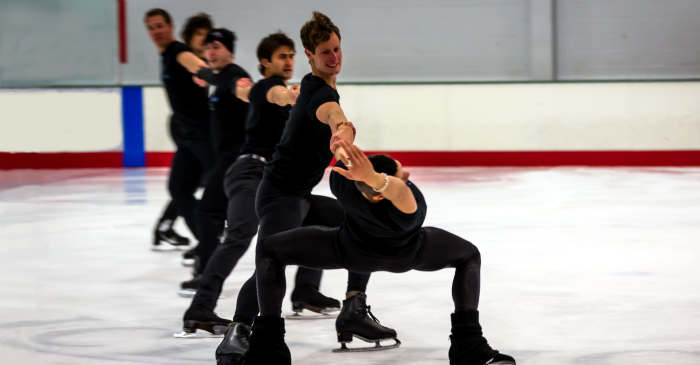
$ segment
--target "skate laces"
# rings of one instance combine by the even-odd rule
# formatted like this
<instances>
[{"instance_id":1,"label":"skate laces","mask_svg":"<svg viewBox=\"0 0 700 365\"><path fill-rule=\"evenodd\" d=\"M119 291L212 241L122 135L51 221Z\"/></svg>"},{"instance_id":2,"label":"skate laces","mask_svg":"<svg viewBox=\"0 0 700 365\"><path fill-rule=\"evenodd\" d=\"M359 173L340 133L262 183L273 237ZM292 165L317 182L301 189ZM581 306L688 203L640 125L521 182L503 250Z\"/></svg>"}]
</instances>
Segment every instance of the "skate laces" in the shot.
<instances>
[{"instance_id":1,"label":"skate laces","mask_svg":"<svg viewBox=\"0 0 700 365\"><path fill-rule=\"evenodd\" d=\"M358 301L361 307L365 309L368 315L378 324L380 324L380 321L375 317L371 311L371 306L367 306L365 298L359 297L358 296Z\"/></svg>"}]
</instances>

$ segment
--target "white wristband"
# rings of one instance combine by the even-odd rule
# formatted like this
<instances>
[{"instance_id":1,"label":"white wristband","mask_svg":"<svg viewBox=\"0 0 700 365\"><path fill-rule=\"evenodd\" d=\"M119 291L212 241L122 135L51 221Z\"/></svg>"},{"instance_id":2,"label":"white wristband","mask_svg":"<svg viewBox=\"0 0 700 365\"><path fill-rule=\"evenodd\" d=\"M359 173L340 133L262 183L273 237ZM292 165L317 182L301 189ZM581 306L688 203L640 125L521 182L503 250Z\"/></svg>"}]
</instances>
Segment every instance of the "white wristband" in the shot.
<instances>
[{"instance_id":1,"label":"white wristband","mask_svg":"<svg viewBox=\"0 0 700 365\"><path fill-rule=\"evenodd\" d=\"M384 177L385 178L385 182L384 186L379 189L373 188L374 191L378 193L382 193L388 187L389 183L389 178L387 174L385 173L381 173Z\"/></svg>"}]
</instances>

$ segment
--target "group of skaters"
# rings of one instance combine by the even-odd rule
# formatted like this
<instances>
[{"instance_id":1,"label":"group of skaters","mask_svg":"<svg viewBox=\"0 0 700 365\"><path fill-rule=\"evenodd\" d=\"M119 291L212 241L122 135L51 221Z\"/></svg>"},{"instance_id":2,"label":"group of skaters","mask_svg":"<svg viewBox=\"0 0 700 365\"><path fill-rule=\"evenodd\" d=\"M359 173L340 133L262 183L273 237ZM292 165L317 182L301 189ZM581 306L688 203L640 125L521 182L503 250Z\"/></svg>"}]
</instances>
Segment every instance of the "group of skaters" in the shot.
<instances>
[{"instance_id":1,"label":"group of skaters","mask_svg":"<svg viewBox=\"0 0 700 365\"><path fill-rule=\"evenodd\" d=\"M451 315L452 330L449 362L456 365L516 364L514 359L491 348L482 334L478 310L481 256L477 248L466 240L438 228L422 227L427 211L426 200L398 161L382 155L367 156L353 144L357 130L345 117L335 83L342 66L341 32L325 14L317 12L301 27L300 38L312 72L304 76L299 86L287 84L294 71L296 50L294 41L280 31L262 39L256 49L261 79L254 84L250 75L234 62L236 35L226 28L215 28L206 13L189 18L181 35L187 44L174 40L172 19L164 9L149 9L143 20L162 58L162 78L173 112L169 128L177 149L173 158L168 187L172 199L156 227L154 246L186 246L190 243L172 230L173 221L180 215L199 244L183 255L193 261L194 278L180 285L194 297L183 317L184 336L201 331L225 336L215 355L218 365L256 365L291 364L292 359L285 341L285 323L280 310L286 290L285 266L299 265L291 298L293 312L312 311L324 316L337 311L336 330L341 352L396 348L400 345L396 331L380 324L367 305L367 286L372 272L433 271L455 267L452 294L455 310ZM257 234L255 271L240 289L233 320L220 318L214 311L224 283ZM349 271L346 298L341 302L319 292L323 269L345 269ZM337 199L311 194L334 157L337 161L330 174L330 189ZM375 347L347 349L353 338L375 343ZM198 201L194 193L203 186L204 193ZM380 341L395 340L395 345L381 346Z\"/></svg>"}]
</instances>

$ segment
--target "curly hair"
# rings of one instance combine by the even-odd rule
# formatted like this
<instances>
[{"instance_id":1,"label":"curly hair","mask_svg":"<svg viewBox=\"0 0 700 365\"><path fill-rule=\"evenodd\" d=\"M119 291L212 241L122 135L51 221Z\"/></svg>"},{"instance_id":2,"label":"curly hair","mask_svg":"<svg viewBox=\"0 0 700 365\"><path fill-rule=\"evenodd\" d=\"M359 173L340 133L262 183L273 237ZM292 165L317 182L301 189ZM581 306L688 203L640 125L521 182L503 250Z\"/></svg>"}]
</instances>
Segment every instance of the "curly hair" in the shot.
<instances>
[{"instance_id":1,"label":"curly hair","mask_svg":"<svg viewBox=\"0 0 700 365\"><path fill-rule=\"evenodd\" d=\"M199 29L206 29L207 33L213 29L213 25L211 19L209 15L205 13L199 13L187 19L186 23L180 35L187 45L191 45L190 44L191 39L195 33Z\"/></svg>"},{"instance_id":2,"label":"curly hair","mask_svg":"<svg viewBox=\"0 0 700 365\"><path fill-rule=\"evenodd\" d=\"M300 37L304 48L314 54L316 48L319 44L329 40L334 32L340 41L341 37L339 28L333 23L329 17L317 11L314 11L312 19L303 25L300 32Z\"/></svg>"}]
</instances>

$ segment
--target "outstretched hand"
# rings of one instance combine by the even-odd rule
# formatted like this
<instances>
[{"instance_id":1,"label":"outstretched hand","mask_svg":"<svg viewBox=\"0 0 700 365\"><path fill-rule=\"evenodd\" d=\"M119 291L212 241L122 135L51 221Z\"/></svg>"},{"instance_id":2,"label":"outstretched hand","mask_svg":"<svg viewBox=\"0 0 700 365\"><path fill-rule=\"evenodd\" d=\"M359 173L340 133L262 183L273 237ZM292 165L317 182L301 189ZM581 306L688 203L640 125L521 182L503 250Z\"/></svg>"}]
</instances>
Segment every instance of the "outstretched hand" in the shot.
<instances>
[{"instance_id":1,"label":"outstretched hand","mask_svg":"<svg viewBox=\"0 0 700 365\"><path fill-rule=\"evenodd\" d=\"M300 93L300 85L298 84L292 84L288 90L288 94L290 98L293 101L290 104L294 105Z\"/></svg>"},{"instance_id":2,"label":"outstretched hand","mask_svg":"<svg viewBox=\"0 0 700 365\"><path fill-rule=\"evenodd\" d=\"M348 170L338 167L334 167L333 171L337 172L348 179L368 183L377 177L377 174L367 156L356 146L346 141L341 141L339 147L343 149L345 153L341 158L341 160L346 166Z\"/></svg>"},{"instance_id":3,"label":"outstretched hand","mask_svg":"<svg viewBox=\"0 0 700 365\"><path fill-rule=\"evenodd\" d=\"M196 76L192 76L193 80L194 83L201 87L207 87L208 85L209 84L205 81L201 79Z\"/></svg>"},{"instance_id":4,"label":"outstretched hand","mask_svg":"<svg viewBox=\"0 0 700 365\"><path fill-rule=\"evenodd\" d=\"M254 85L250 78L240 78L236 83L236 87L241 89L250 88Z\"/></svg>"}]
</instances>

